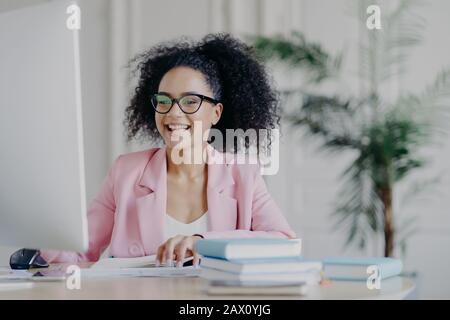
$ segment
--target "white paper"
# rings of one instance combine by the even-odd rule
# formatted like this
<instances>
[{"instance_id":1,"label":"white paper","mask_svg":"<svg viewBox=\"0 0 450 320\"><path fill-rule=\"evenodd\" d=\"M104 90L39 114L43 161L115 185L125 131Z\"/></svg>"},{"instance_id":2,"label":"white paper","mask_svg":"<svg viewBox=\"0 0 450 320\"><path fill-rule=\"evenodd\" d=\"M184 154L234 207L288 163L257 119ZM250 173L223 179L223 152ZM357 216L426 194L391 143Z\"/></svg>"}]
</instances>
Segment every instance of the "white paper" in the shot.
<instances>
[{"instance_id":1,"label":"white paper","mask_svg":"<svg viewBox=\"0 0 450 320\"><path fill-rule=\"evenodd\" d=\"M149 256L138 257L128 258L105 258L98 261L91 266L91 269L113 269L136 268L156 268L156 255L151 255ZM182 263L185 263L192 260L194 258L192 256L184 259Z\"/></svg>"},{"instance_id":2,"label":"white paper","mask_svg":"<svg viewBox=\"0 0 450 320\"><path fill-rule=\"evenodd\" d=\"M81 269L81 277L97 278L98 277L192 277L199 276L201 269L190 266L181 268L173 267L162 267L140 268L116 268L118 269L107 268L103 269L99 268L95 268Z\"/></svg>"},{"instance_id":3,"label":"white paper","mask_svg":"<svg viewBox=\"0 0 450 320\"><path fill-rule=\"evenodd\" d=\"M31 278L33 274L27 270L15 270L9 269L8 271L5 267L5 269L0 270L0 280L22 280Z\"/></svg>"},{"instance_id":4,"label":"white paper","mask_svg":"<svg viewBox=\"0 0 450 320\"><path fill-rule=\"evenodd\" d=\"M152 255L150 256L137 257L129 258L105 258L100 260L91 266L91 269L104 269L108 268L108 269L131 268L135 268L154 267L156 263L156 255Z\"/></svg>"}]
</instances>

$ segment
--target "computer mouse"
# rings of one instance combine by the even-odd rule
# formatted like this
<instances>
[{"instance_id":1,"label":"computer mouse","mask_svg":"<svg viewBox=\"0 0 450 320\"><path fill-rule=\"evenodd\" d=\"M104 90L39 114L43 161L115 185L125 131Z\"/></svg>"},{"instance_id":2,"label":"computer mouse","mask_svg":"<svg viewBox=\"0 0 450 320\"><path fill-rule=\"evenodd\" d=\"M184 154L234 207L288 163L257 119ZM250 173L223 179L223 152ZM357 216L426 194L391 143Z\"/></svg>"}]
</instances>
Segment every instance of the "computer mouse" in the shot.
<instances>
[{"instance_id":1,"label":"computer mouse","mask_svg":"<svg viewBox=\"0 0 450 320\"><path fill-rule=\"evenodd\" d=\"M40 251L33 249L24 249L26 248L15 251L10 258L10 267L13 269L22 269L41 268L45 268L49 266L47 262L40 256Z\"/></svg>"}]
</instances>

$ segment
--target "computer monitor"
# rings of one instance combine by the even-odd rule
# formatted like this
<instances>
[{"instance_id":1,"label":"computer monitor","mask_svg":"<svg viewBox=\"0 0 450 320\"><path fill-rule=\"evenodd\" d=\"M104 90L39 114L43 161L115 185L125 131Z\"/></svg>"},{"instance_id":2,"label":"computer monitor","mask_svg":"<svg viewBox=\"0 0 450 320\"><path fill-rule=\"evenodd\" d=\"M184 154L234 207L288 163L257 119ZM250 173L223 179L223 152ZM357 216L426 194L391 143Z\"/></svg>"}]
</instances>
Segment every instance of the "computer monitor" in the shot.
<instances>
[{"instance_id":1,"label":"computer monitor","mask_svg":"<svg viewBox=\"0 0 450 320\"><path fill-rule=\"evenodd\" d=\"M51 249L77 251L85 251L88 245L86 203L80 75L80 58L78 32L77 28L70 28L66 21L71 17L66 10L75 1L50 1L24 8L0 12L0 245L4 245L40 249Z\"/></svg>"}]
</instances>

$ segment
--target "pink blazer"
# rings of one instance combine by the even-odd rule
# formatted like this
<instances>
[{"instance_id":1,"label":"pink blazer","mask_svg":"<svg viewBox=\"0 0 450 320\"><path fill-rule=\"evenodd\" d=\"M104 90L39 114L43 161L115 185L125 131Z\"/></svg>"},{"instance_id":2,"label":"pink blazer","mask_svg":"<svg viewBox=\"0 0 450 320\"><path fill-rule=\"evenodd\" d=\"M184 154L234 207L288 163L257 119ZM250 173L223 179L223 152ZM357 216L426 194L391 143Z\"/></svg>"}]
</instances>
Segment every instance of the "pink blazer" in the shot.
<instances>
[{"instance_id":1,"label":"pink blazer","mask_svg":"<svg viewBox=\"0 0 450 320\"><path fill-rule=\"evenodd\" d=\"M87 252L79 253L60 251L41 251L42 256L49 262L70 262L97 261L104 250L110 245L110 254L116 257L132 257L155 254L159 246L167 240L164 229L166 209L166 148L154 148L149 150L122 155L117 158L110 170L99 193L89 206L88 213L89 247ZM217 161L227 155L210 148L207 154L215 159L214 163L208 165L207 197L208 211L208 232L201 235L205 238L262 237L285 237L292 238L296 236L268 192L257 165L245 164L232 164L228 159L219 165Z\"/></svg>"}]
</instances>

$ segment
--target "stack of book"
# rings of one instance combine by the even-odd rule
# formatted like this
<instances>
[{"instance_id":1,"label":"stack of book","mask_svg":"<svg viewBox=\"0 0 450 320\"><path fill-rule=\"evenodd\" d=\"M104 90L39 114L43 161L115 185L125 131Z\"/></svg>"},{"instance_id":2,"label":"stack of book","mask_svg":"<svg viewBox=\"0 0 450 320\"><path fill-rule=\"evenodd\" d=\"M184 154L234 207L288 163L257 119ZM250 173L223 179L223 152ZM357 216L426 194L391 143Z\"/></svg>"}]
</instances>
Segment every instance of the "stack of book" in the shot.
<instances>
[{"instance_id":1,"label":"stack of book","mask_svg":"<svg viewBox=\"0 0 450 320\"><path fill-rule=\"evenodd\" d=\"M332 280L364 281L366 281L370 278L378 278L382 280L400 275L403 267L402 261L398 259L382 257L330 257L323 259L323 261L325 278Z\"/></svg>"},{"instance_id":2,"label":"stack of book","mask_svg":"<svg viewBox=\"0 0 450 320\"><path fill-rule=\"evenodd\" d=\"M244 239L203 239L196 242L196 250L201 256L201 277L207 280L207 291L211 294L260 294L282 295L305 294L308 286L318 284L321 279L322 262L316 261L307 261L301 258L301 242L298 238L294 240L265 238L246 238Z\"/></svg>"}]
</instances>

